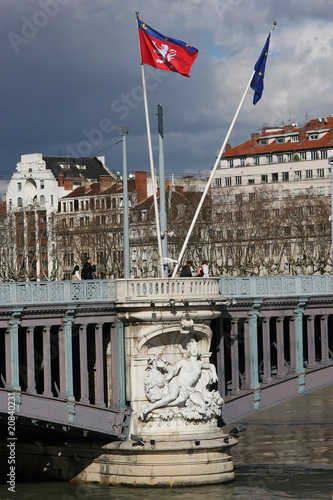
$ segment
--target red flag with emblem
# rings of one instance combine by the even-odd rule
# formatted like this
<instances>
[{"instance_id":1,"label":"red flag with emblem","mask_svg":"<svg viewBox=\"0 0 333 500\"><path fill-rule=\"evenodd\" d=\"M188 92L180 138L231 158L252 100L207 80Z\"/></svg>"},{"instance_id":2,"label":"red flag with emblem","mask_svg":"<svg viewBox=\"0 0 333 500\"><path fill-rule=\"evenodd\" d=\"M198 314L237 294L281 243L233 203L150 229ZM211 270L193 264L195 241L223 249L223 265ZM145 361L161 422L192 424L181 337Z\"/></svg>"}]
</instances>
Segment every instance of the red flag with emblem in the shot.
<instances>
[{"instance_id":1,"label":"red flag with emblem","mask_svg":"<svg viewBox=\"0 0 333 500\"><path fill-rule=\"evenodd\" d=\"M188 77L190 69L196 58L198 53L197 49L186 43L163 35L150 27L138 19L139 35L141 54L141 60L143 64L147 64L161 70L176 72Z\"/></svg>"}]
</instances>

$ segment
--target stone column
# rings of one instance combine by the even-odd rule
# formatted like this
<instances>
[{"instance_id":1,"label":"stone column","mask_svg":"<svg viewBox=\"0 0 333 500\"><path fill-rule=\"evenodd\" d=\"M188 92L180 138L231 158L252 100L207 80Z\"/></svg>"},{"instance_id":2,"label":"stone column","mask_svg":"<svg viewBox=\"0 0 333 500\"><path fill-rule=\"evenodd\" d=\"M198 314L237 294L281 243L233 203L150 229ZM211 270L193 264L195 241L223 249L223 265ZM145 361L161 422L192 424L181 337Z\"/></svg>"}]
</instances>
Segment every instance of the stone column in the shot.
<instances>
[{"instance_id":1,"label":"stone column","mask_svg":"<svg viewBox=\"0 0 333 500\"><path fill-rule=\"evenodd\" d=\"M262 331L263 347L264 369L263 383L269 383L272 381L271 370L271 351L270 328L270 318L264 317L262 323Z\"/></svg>"},{"instance_id":2,"label":"stone column","mask_svg":"<svg viewBox=\"0 0 333 500\"><path fill-rule=\"evenodd\" d=\"M232 383L232 387L231 394L240 394L239 379L240 379L239 372L239 352L238 347L239 349L238 324L238 318L233 318L231 321L231 330L230 334L231 352L231 361Z\"/></svg>"},{"instance_id":3,"label":"stone column","mask_svg":"<svg viewBox=\"0 0 333 500\"><path fill-rule=\"evenodd\" d=\"M253 301L252 307L248 313L248 317L245 322L244 327L245 355L245 374L246 378L245 383L245 389L253 390L260 388L258 372L258 343L257 320L261 301Z\"/></svg>"},{"instance_id":4,"label":"stone column","mask_svg":"<svg viewBox=\"0 0 333 500\"><path fill-rule=\"evenodd\" d=\"M224 328L225 320L219 318L218 323L219 327L218 331L219 341L217 347L217 360L218 382L218 390L224 398L226 394L225 383L225 353L224 344L225 332Z\"/></svg>"},{"instance_id":5,"label":"stone column","mask_svg":"<svg viewBox=\"0 0 333 500\"><path fill-rule=\"evenodd\" d=\"M284 352L284 317L278 317L276 321L276 332L277 354L277 378L281 379L286 377L286 372Z\"/></svg>"},{"instance_id":6,"label":"stone column","mask_svg":"<svg viewBox=\"0 0 333 500\"><path fill-rule=\"evenodd\" d=\"M116 400L113 402L121 409L126 409L126 394L125 371L125 354L124 335L125 337L124 329L124 325L117 316L116 323L116 357L117 379L117 388L116 392L117 396Z\"/></svg>"},{"instance_id":7,"label":"stone column","mask_svg":"<svg viewBox=\"0 0 333 500\"><path fill-rule=\"evenodd\" d=\"M101 407L105 408L104 393L104 371L103 348L103 325L98 323L95 327L95 338L96 360L96 400L95 405Z\"/></svg>"},{"instance_id":8,"label":"stone column","mask_svg":"<svg viewBox=\"0 0 333 500\"><path fill-rule=\"evenodd\" d=\"M315 344L315 316L312 315L307 318L307 339L308 353L307 368L313 368L317 365L316 361Z\"/></svg>"},{"instance_id":9,"label":"stone column","mask_svg":"<svg viewBox=\"0 0 333 500\"><path fill-rule=\"evenodd\" d=\"M34 340L34 327L29 327L26 332L27 357L27 392L31 394L36 394L36 390L35 385L36 387L35 376L35 363Z\"/></svg>"},{"instance_id":10,"label":"stone column","mask_svg":"<svg viewBox=\"0 0 333 500\"><path fill-rule=\"evenodd\" d=\"M304 372L303 345L303 316L305 307L307 300L301 300L297 305L297 307L294 311L294 316L292 319L293 326L290 330L290 347L291 369L292 373L300 374Z\"/></svg>"},{"instance_id":11,"label":"stone column","mask_svg":"<svg viewBox=\"0 0 333 500\"><path fill-rule=\"evenodd\" d=\"M71 307L66 310L65 316L62 320L64 327L65 353L66 382L66 395L68 401L74 401L73 376L72 346L72 326L74 322L74 315L76 307Z\"/></svg>"},{"instance_id":12,"label":"stone column","mask_svg":"<svg viewBox=\"0 0 333 500\"><path fill-rule=\"evenodd\" d=\"M330 363L329 357L328 342L328 315L323 315L321 318L321 324L320 322L321 332L321 360L320 364L321 364L325 365Z\"/></svg>"},{"instance_id":13,"label":"stone column","mask_svg":"<svg viewBox=\"0 0 333 500\"><path fill-rule=\"evenodd\" d=\"M80 379L81 393L80 402L86 404L90 404L89 397L88 372L87 346L87 325L81 325L79 331L79 339L80 361Z\"/></svg>"},{"instance_id":14,"label":"stone column","mask_svg":"<svg viewBox=\"0 0 333 500\"><path fill-rule=\"evenodd\" d=\"M51 374L51 354L50 331L50 327L48 326L43 329L43 360L44 382L44 388L43 395L47 397L53 397L52 389Z\"/></svg>"},{"instance_id":15,"label":"stone column","mask_svg":"<svg viewBox=\"0 0 333 500\"><path fill-rule=\"evenodd\" d=\"M65 338L64 327L60 326L58 334L59 352L59 398L62 399L66 399L66 373L65 350Z\"/></svg>"},{"instance_id":16,"label":"stone column","mask_svg":"<svg viewBox=\"0 0 333 500\"><path fill-rule=\"evenodd\" d=\"M9 321L9 328L6 332L6 335L8 335L8 341L6 338L6 366L7 368L6 373L7 377L6 384L6 388L15 391L22 391L19 382L19 354L18 333L19 327L21 323L21 315L24 308L13 308L11 319Z\"/></svg>"}]
</instances>

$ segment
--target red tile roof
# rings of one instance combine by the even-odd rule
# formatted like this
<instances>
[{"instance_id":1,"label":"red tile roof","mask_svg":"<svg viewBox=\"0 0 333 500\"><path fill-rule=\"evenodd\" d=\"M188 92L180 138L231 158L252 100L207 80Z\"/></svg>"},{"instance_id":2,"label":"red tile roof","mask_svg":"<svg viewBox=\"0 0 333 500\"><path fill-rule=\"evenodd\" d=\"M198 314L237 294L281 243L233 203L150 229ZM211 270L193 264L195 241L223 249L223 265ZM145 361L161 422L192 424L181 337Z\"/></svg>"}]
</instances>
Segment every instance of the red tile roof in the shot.
<instances>
[{"instance_id":1,"label":"red tile roof","mask_svg":"<svg viewBox=\"0 0 333 500\"><path fill-rule=\"evenodd\" d=\"M290 125L283 127L271 127L273 128L264 127L261 134L253 134L251 139L235 147L227 149L223 154L222 158L246 157L250 156L284 153L318 149L333 148L333 116L327 118L310 120L304 127L299 127L295 124ZM314 133L325 134L319 140L309 140L309 134ZM268 144L264 145L259 144L259 139L270 138L273 140ZM282 144L277 144L275 139L279 137L286 137L286 142ZM298 141L291 141L289 136L294 136L299 135Z\"/></svg>"}]
</instances>

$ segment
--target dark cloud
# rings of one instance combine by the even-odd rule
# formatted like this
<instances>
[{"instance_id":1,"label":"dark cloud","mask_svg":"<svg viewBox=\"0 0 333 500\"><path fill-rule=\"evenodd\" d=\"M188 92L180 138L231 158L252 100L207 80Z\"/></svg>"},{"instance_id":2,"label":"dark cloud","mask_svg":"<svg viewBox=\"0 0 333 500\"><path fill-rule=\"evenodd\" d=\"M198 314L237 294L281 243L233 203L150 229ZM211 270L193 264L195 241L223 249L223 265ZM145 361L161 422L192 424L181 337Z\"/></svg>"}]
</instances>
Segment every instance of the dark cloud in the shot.
<instances>
[{"instance_id":1,"label":"dark cloud","mask_svg":"<svg viewBox=\"0 0 333 500\"><path fill-rule=\"evenodd\" d=\"M145 67L149 86L148 97L155 161L158 162L156 113L158 104L163 105L164 115L166 172L202 172L212 167L273 21L279 22L272 38L266 74L264 96L256 106L252 106L252 95L248 96L230 139L233 144L247 139L265 123L276 126L287 120L302 122L306 114L311 118L332 111L328 108L332 87L332 11L333 0L300 0L272 2L265 0L193 0L185 2L178 0L146 0L140 3L140 19L166 35L184 40L199 48L199 55L190 72L191 79ZM1 0L0 32L2 49L0 54L1 74L0 83L1 145L0 177L10 177L21 155L35 151L46 155L71 154L104 154L110 170L120 170L122 163L121 145L113 145L120 139L111 124L121 123L129 126L128 151L129 170L149 169L148 152L142 95L137 26L135 15L137 2L131 0Z\"/></svg>"}]
</instances>

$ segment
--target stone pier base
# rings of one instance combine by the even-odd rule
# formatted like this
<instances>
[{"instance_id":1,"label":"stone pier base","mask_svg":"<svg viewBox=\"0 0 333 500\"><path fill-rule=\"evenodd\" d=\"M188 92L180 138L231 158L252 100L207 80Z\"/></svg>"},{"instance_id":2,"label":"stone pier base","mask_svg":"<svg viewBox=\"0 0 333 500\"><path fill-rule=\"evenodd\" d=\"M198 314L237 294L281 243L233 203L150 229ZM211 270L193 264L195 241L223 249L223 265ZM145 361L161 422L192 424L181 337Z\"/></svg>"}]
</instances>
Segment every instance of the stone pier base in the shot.
<instances>
[{"instance_id":1,"label":"stone pier base","mask_svg":"<svg viewBox=\"0 0 333 500\"><path fill-rule=\"evenodd\" d=\"M173 438L168 439L164 436L161 441L158 437L143 442L132 440L124 442L116 442L108 444L103 447L103 453L83 471L75 477L73 481L94 482L110 485L126 485L147 487L152 486L182 486L212 484L227 482L234 479L233 463L230 451L231 447L237 444L237 440L224 434L221 430L217 429L215 434L203 439L198 436L183 436L178 440Z\"/></svg>"}]
</instances>

